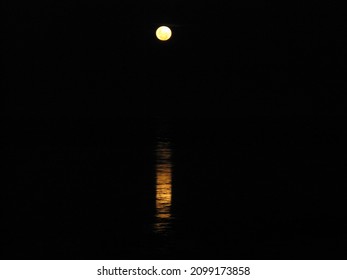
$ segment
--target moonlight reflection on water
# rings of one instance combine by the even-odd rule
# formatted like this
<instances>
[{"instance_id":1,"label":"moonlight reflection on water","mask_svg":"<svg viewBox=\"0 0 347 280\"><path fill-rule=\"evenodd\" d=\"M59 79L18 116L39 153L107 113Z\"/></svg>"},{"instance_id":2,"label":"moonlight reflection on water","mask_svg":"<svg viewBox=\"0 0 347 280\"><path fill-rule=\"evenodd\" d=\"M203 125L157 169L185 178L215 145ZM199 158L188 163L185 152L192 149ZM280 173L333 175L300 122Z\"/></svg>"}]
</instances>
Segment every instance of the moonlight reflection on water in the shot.
<instances>
[{"instance_id":1,"label":"moonlight reflection on water","mask_svg":"<svg viewBox=\"0 0 347 280\"><path fill-rule=\"evenodd\" d=\"M154 232L160 234L167 234L170 232L172 220L173 219L171 211L172 197L172 171L171 154L170 141L167 139L159 138L157 143L156 150L156 215L156 219L154 225Z\"/></svg>"}]
</instances>

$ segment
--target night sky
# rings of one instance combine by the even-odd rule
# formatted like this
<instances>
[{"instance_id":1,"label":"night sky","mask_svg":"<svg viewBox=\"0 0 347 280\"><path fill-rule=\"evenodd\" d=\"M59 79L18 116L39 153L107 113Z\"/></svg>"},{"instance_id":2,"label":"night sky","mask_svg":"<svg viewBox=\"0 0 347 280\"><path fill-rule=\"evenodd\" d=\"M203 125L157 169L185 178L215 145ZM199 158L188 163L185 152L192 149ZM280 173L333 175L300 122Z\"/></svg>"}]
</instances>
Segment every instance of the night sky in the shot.
<instances>
[{"instance_id":1,"label":"night sky","mask_svg":"<svg viewBox=\"0 0 347 280\"><path fill-rule=\"evenodd\" d=\"M254 1L239 2L157 1L140 1L142 2L118 1L99 2L91 1L9 1L4 5L5 23L5 33L3 33L4 83L6 98L5 114L12 117L25 116L109 117L130 116L148 117L166 114L175 117L194 116L223 117L245 115L344 115L344 79L341 74L345 66L344 50L345 36L344 12L331 4L327 6L310 6L294 1L290 6ZM155 29L162 24L171 27L173 35L172 40L162 43L155 38Z\"/></svg>"}]
</instances>

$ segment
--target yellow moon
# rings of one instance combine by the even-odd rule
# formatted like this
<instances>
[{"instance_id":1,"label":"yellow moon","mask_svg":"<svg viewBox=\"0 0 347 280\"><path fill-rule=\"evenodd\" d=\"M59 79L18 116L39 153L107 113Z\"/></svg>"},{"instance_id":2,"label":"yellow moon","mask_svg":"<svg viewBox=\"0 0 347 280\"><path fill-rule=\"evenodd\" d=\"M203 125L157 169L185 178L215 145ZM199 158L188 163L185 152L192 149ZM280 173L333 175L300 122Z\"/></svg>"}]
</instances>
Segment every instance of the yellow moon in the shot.
<instances>
[{"instance_id":1,"label":"yellow moon","mask_svg":"<svg viewBox=\"0 0 347 280\"><path fill-rule=\"evenodd\" d=\"M167 41L171 37L172 33L171 29L169 27L165 26L160 26L156 31L156 36L159 40L163 41Z\"/></svg>"}]
</instances>

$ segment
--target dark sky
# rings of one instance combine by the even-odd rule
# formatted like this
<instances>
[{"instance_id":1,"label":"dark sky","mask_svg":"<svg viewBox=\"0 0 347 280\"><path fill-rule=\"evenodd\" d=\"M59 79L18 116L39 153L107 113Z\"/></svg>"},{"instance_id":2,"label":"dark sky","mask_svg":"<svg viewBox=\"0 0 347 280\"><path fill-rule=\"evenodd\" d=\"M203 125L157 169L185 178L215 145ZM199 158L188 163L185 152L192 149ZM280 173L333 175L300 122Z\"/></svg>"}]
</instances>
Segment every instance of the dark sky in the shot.
<instances>
[{"instance_id":1,"label":"dark sky","mask_svg":"<svg viewBox=\"0 0 347 280\"><path fill-rule=\"evenodd\" d=\"M3 5L5 17L4 50L2 54L4 62L5 114L9 116L105 116L109 117L128 116L153 116L165 114L171 116L219 116L252 115L343 114L345 107L344 78L341 72L346 68L344 12L331 4L327 6L306 6L300 2L291 3L291 7L268 4L260 1L223 2L211 1L140 1L141 3L126 1L48 1L9 1ZM173 38L165 43L159 42L154 36L155 29L162 24L170 26L173 31Z\"/></svg>"}]
</instances>

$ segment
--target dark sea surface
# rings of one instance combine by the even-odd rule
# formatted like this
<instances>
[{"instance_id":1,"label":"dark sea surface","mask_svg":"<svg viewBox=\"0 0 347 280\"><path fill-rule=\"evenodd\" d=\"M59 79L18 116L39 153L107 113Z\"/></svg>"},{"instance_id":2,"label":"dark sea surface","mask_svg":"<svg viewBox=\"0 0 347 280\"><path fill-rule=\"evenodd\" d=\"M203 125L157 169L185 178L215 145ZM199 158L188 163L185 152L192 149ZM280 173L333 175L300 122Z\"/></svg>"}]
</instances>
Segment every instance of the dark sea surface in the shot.
<instances>
[{"instance_id":1,"label":"dark sea surface","mask_svg":"<svg viewBox=\"0 0 347 280\"><path fill-rule=\"evenodd\" d=\"M23 118L7 120L4 128L6 157L5 178L2 188L2 259L252 259L329 259L346 258L347 241L346 222L346 157L343 151L346 141L346 130L335 117L257 117L220 119L206 118L176 119L162 118L142 120L138 119L82 118L78 119L48 118Z\"/></svg>"}]
</instances>

